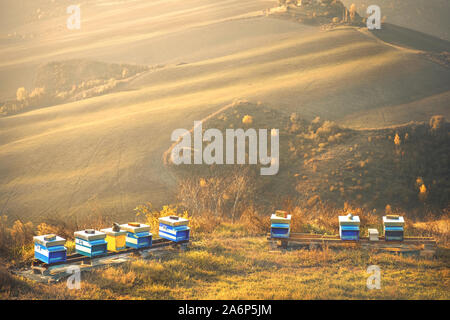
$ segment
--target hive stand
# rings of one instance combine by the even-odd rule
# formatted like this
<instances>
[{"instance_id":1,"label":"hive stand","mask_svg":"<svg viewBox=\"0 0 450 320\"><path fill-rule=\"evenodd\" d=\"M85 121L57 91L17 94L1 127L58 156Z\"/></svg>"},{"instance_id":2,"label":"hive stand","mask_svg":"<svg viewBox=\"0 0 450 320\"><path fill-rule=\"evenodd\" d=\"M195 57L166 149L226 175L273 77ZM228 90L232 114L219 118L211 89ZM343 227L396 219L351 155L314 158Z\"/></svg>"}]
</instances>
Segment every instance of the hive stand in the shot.
<instances>
[{"instance_id":1,"label":"hive stand","mask_svg":"<svg viewBox=\"0 0 450 320\"><path fill-rule=\"evenodd\" d=\"M276 241L280 241L280 246L286 248L290 244L297 247L304 248L321 248L328 247L334 249L348 248L372 250L402 255L413 255L423 257L434 257L437 247L436 239L429 237L405 237L403 241L385 241L384 237L379 237L379 241L370 241L368 237L360 237L360 241L342 241L338 235L322 235L302 233L292 233L289 238L282 241L280 239L272 238L269 233L267 239L272 242Z\"/></svg>"}]
</instances>

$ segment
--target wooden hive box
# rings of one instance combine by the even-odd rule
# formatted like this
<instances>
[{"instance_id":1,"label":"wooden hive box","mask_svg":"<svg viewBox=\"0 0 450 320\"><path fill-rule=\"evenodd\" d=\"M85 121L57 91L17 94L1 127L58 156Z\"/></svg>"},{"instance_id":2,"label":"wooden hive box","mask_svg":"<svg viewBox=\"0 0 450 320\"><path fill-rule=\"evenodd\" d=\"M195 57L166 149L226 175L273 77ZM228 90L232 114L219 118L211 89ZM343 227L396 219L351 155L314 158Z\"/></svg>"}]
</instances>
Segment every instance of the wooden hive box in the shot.
<instances>
[{"instance_id":1,"label":"wooden hive box","mask_svg":"<svg viewBox=\"0 0 450 320\"><path fill-rule=\"evenodd\" d=\"M66 241L65 239L56 235L42 235L33 237L34 245L34 257L39 260L45 263L50 264L58 262L62 262L66 261L67 255L67 250L64 245Z\"/></svg>"},{"instance_id":2,"label":"wooden hive box","mask_svg":"<svg viewBox=\"0 0 450 320\"><path fill-rule=\"evenodd\" d=\"M274 214L272 214L271 219L271 238L289 238L290 234L291 215L287 215L289 214L283 212L283 216L282 214L281 216L279 211L278 211Z\"/></svg>"},{"instance_id":3,"label":"wooden hive box","mask_svg":"<svg viewBox=\"0 0 450 320\"><path fill-rule=\"evenodd\" d=\"M133 223L124 224L120 226L122 230L124 230L127 232L126 237L126 246L137 249L144 248L152 246L152 235L150 232L150 226L148 225L133 222Z\"/></svg>"},{"instance_id":4,"label":"wooden hive box","mask_svg":"<svg viewBox=\"0 0 450 320\"><path fill-rule=\"evenodd\" d=\"M341 240L347 240L352 241L359 240L360 224L360 220L358 216L354 216L350 214L349 215L343 216L339 216L339 233Z\"/></svg>"},{"instance_id":5,"label":"wooden hive box","mask_svg":"<svg viewBox=\"0 0 450 320\"><path fill-rule=\"evenodd\" d=\"M75 248L76 252L80 254L85 256L92 257L104 255L107 253L107 242L105 241L106 233L91 229L86 230L78 231L74 233L75 239Z\"/></svg>"},{"instance_id":6,"label":"wooden hive box","mask_svg":"<svg viewBox=\"0 0 450 320\"><path fill-rule=\"evenodd\" d=\"M369 241L378 241L379 239L379 233L377 229L368 229L368 233Z\"/></svg>"},{"instance_id":7,"label":"wooden hive box","mask_svg":"<svg viewBox=\"0 0 450 320\"><path fill-rule=\"evenodd\" d=\"M388 216L383 216L383 229L386 242L387 241L403 241L404 237L404 219L402 216L386 215Z\"/></svg>"},{"instance_id":8,"label":"wooden hive box","mask_svg":"<svg viewBox=\"0 0 450 320\"><path fill-rule=\"evenodd\" d=\"M123 230L118 231L114 231L113 228L106 228L100 230L106 234L107 250L113 252L117 252L121 251L126 250L126 239L127 231Z\"/></svg>"},{"instance_id":9,"label":"wooden hive box","mask_svg":"<svg viewBox=\"0 0 450 320\"><path fill-rule=\"evenodd\" d=\"M190 228L186 225L188 225L189 220L180 217L174 216L165 217L159 218L159 236L161 237L175 242L188 241L190 237Z\"/></svg>"}]
</instances>

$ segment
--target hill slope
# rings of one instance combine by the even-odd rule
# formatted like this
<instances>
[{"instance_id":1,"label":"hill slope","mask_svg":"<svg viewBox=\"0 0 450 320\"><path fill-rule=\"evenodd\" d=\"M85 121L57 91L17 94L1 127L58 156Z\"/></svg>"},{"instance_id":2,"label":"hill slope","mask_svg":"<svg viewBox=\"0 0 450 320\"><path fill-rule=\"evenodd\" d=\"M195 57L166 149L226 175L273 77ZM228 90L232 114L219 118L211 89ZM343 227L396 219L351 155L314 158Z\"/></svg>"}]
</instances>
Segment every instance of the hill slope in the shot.
<instances>
[{"instance_id":1,"label":"hill slope","mask_svg":"<svg viewBox=\"0 0 450 320\"><path fill-rule=\"evenodd\" d=\"M448 18L450 14L450 5L448 1L444 0L398 0L394 1L390 0L379 0L375 3L365 0L341 0L348 8L351 4L355 4L358 12L361 16L366 17L365 13L369 5L376 4L381 8L382 16L385 20L385 22L408 28L450 41L450 26Z\"/></svg>"},{"instance_id":2,"label":"hill slope","mask_svg":"<svg viewBox=\"0 0 450 320\"><path fill-rule=\"evenodd\" d=\"M0 118L0 213L17 217L31 217L36 220L49 215L76 216L98 211L114 215L129 216L136 205L147 200L159 204L171 201L176 180L162 165L163 152L171 145L170 137L173 130L179 128L191 128L194 120L202 119L235 99L244 98L274 106L290 113L295 111L308 120L318 116L325 120L347 121L352 115L398 106L403 106L441 96L447 102L450 85L449 69L412 52L392 47L351 27L324 32L317 27L309 27L291 21L262 17L239 19L241 15L258 12L272 3L250 1L240 6L232 6L242 2L226 1L217 6L203 0L185 2L175 1L160 6L146 1L136 1L128 7L117 4L104 11L85 10L98 19L88 19L85 31L68 36L62 31L48 31L41 41L26 40L8 47L3 43L0 49L0 71L3 78L20 69L17 74L28 75L38 64L58 58L79 58L94 57L100 60L152 64L163 63L166 67L150 70L125 86L122 91L11 116ZM407 122L411 119L407 112L395 119L395 124ZM114 26L106 23L123 11L125 15ZM111 37L118 29L125 30ZM428 106L431 115L435 106ZM43 27L51 22L41 21ZM8 85L16 83L13 78ZM32 25L22 27L29 30Z\"/></svg>"},{"instance_id":3,"label":"hill slope","mask_svg":"<svg viewBox=\"0 0 450 320\"><path fill-rule=\"evenodd\" d=\"M213 212L218 208L216 202L209 203L204 199L216 199L214 193L217 187L224 195L219 208L225 216L231 214L239 201L250 207L255 206L261 211L269 213L289 203L296 206L312 208L321 202L332 207L342 207L347 203L359 208L384 210L387 204L404 211L422 216L424 207L439 212L448 206L450 190L448 167L450 144L448 139L450 124L441 117L433 117L429 123L415 123L383 129L357 130L340 127L332 121L323 121L318 118L308 122L296 113L290 115L280 109L244 102L231 105L203 122L202 129L216 128L223 131L234 128L253 129L278 128L280 133L279 170L275 176L261 176L259 169L262 165L222 166L173 164L170 160L171 149L166 153L168 166L186 186L180 190L181 199L190 211ZM247 181L237 197L233 180L242 175ZM251 124L243 124L244 117L251 117ZM203 150L209 143L204 141ZM206 180L198 187L202 179Z\"/></svg>"}]
</instances>

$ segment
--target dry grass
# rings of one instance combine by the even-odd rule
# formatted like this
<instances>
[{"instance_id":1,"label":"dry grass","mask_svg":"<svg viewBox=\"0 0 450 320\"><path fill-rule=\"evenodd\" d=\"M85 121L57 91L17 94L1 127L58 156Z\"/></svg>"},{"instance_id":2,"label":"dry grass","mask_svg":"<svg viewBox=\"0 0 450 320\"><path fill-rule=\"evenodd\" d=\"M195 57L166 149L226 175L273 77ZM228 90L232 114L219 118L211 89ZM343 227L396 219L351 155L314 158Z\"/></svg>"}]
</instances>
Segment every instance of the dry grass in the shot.
<instances>
[{"instance_id":1,"label":"dry grass","mask_svg":"<svg viewBox=\"0 0 450 320\"><path fill-rule=\"evenodd\" d=\"M64 283L52 285L37 284L26 281L8 293L8 298L24 298L37 297L45 299L69 298L74 299L450 299L448 288L450 282L448 265L450 257L448 250L440 250L435 260L423 260L356 250L301 250L273 251L265 238L257 236L238 236L242 231L242 225L222 224L206 239L194 240L186 253L170 249L164 256L150 260L136 260L103 270L82 274L81 290L67 290ZM366 271L367 267L374 264L381 267L381 290L368 290L365 285L369 275Z\"/></svg>"},{"instance_id":2,"label":"dry grass","mask_svg":"<svg viewBox=\"0 0 450 320\"><path fill-rule=\"evenodd\" d=\"M5 269L0 269L0 299L225 299L449 299L450 271L450 250L448 244L448 225L430 216L431 221L418 223L407 222L407 235L432 235L438 237L440 243L436 258L431 260L374 253L369 251L345 249L336 251L326 248L319 250L274 250L265 237L270 227L270 218L259 213L251 205L240 215L240 219L233 224L230 219L200 215L192 216L175 205L165 206L159 210L148 204L137 208L137 220L146 221L156 230L158 218L162 216L176 214L189 218L193 238L187 253L169 249L162 255L155 256L150 260L138 259L116 266L83 273L81 290L68 290L64 281L57 284L40 284L12 275ZM364 234L367 227L376 227L381 230L380 219L372 212L346 205L343 209L328 208L319 202L313 209L296 207L287 202L285 209L293 215L292 231L326 234L337 234L337 216L352 212L361 218ZM382 290L370 290L366 289L367 267L374 264L380 266L382 273ZM32 231L24 232L26 224L17 222L10 228L0 223L1 236L6 233L24 241L32 236ZM22 252L19 247L10 246L7 265L30 260L32 253L32 247ZM61 224L46 224L37 226L38 233L61 231ZM67 245L72 253L74 244L69 238ZM98 216L92 222L100 221Z\"/></svg>"}]
</instances>

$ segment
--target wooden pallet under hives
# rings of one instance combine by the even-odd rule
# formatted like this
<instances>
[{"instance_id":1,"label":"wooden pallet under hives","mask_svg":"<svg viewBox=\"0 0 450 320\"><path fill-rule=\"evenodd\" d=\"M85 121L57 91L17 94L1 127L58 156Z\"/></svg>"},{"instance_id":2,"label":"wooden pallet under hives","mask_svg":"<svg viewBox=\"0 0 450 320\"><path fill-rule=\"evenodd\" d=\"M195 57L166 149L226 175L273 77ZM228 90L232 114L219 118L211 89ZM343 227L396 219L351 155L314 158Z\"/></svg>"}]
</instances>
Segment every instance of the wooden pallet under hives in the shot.
<instances>
[{"instance_id":1,"label":"wooden pallet under hives","mask_svg":"<svg viewBox=\"0 0 450 320\"><path fill-rule=\"evenodd\" d=\"M173 247L185 250L189 241L175 242L161 238L153 240L152 247L136 249L130 248L126 250L118 252L109 252L104 255L91 258L77 253L72 254L67 256L67 261L56 263L50 265L36 259L32 261L31 268L20 270L12 270L13 273L38 282L48 283L57 282L71 275L67 272L71 267L75 266L79 267L81 272L87 271L101 267L106 267L123 263L129 261L135 257L139 257L145 259L149 259L152 257L156 257L163 253L162 249Z\"/></svg>"},{"instance_id":2,"label":"wooden pallet under hives","mask_svg":"<svg viewBox=\"0 0 450 320\"><path fill-rule=\"evenodd\" d=\"M302 233L291 233L290 237L286 239L272 238L268 235L268 240L273 241L279 241L279 246L283 248L287 248L290 242L291 243L301 247L314 248L320 247L339 248L358 248L407 255L411 255L426 256L430 257L434 256L437 246L435 239L428 237L405 237L403 241L385 241L384 237L379 237L379 241L369 241L369 237L361 237L359 241L342 241L338 235L322 235Z\"/></svg>"}]
</instances>

